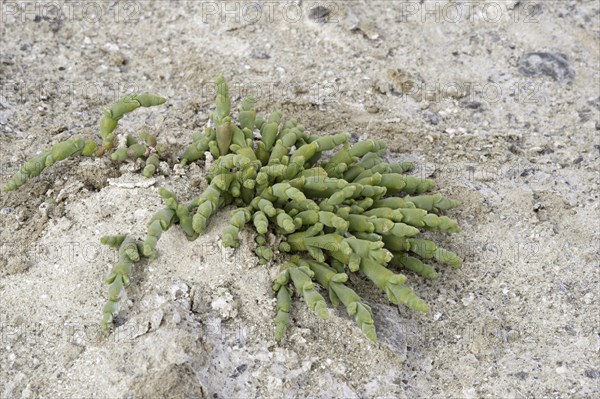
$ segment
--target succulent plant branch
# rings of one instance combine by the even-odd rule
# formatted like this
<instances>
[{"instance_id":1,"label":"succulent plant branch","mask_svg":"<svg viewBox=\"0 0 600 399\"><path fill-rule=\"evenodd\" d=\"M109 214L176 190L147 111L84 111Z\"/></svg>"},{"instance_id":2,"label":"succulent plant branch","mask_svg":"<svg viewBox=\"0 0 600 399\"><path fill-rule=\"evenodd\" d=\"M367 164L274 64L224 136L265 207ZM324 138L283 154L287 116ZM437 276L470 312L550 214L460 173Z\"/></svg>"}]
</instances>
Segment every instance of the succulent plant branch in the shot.
<instances>
[{"instance_id":1,"label":"succulent plant branch","mask_svg":"<svg viewBox=\"0 0 600 399\"><path fill-rule=\"evenodd\" d=\"M282 260L281 270L273 285L277 298L274 338L281 340L290 321L291 301L294 293L302 297L309 308L323 319L328 319L327 302L320 292L322 286L328 293L329 301L335 306L342 304L368 338L375 341L376 333L371 308L348 285L348 273L360 273L385 293L390 302L422 311L428 311L428 305L408 287L406 276L392 270L407 270L431 280L438 276L429 260L455 267L461 266L461 259L451 251L439 247L432 241L416 237L423 231L452 233L460 230L456 222L440 213L458 206L458 202L436 194L423 194L434 187L434 181L404 174L413 168L410 162L388 163L384 158L386 147L383 140L365 140L351 145L347 133L324 136L309 135L296 118L284 118L281 112L273 112L265 119L257 116L252 98L245 98L236 117L231 114L231 102L224 77L218 77L216 84L216 107L203 134L196 134L179 159L184 166L202 159L209 153L215 160L207 171L208 187L200 196L187 203L180 202L174 194L164 188L158 190L166 206L152 217L147 226L147 237L138 242L129 235L103 237L101 242L119 248L119 260L105 280L109 286L109 300L103 310L103 325L107 330L118 311L118 302L130 280L133 264L143 257L154 259L158 254L158 240L164 232L174 225L179 225L190 241L205 232L211 216L223 207L232 206L230 224L222 233L223 246L236 248L239 244L239 233L248 225L256 230L256 254L262 264L274 258L277 251L268 244L267 235L271 232L280 237L278 251ZM165 148L156 142L156 137L144 132L140 134L141 141L128 135L125 146L115 148L115 129L121 117L137 108L164 104L164 98L149 94L127 96L106 109L100 123L101 147L95 141L73 138L52 147L25 164L3 189L9 191L17 188L55 162L74 156L100 156L106 154L116 161L141 158L147 160L143 173L147 178L155 173Z\"/></svg>"},{"instance_id":2,"label":"succulent plant branch","mask_svg":"<svg viewBox=\"0 0 600 399\"><path fill-rule=\"evenodd\" d=\"M103 309L102 329L106 330L112 325L113 319L119 310L119 303L123 296L125 288L130 284L130 277L134 263L140 260L139 244L132 236L121 235L117 236L105 236L100 239L102 243L109 246L119 248L119 253L118 262L112 267L111 271L105 279L105 283L109 285L108 296L108 300Z\"/></svg>"},{"instance_id":3,"label":"succulent plant branch","mask_svg":"<svg viewBox=\"0 0 600 399\"><path fill-rule=\"evenodd\" d=\"M106 109L100 123L101 146L93 139L86 140L81 137L74 137L50 147L21 166L19 170L1 189L6 192L15 190L32 178L40 175L45 168L68 158L80 156L95 157L107 155L114 161L124 161L129 158L133 159L142 158L146 159L146 167L143 173L146 177L152 176L159 164L159 155L166 152L165 146L157 144L156 137L145 132L140 132L141 143L132 136L126 136L126 146L113 150L116 140L114 132L120 119L127 113L141 107L149 107L165 103L166 99L147 93L127 95Z\"/></svg>"}]
</instances>

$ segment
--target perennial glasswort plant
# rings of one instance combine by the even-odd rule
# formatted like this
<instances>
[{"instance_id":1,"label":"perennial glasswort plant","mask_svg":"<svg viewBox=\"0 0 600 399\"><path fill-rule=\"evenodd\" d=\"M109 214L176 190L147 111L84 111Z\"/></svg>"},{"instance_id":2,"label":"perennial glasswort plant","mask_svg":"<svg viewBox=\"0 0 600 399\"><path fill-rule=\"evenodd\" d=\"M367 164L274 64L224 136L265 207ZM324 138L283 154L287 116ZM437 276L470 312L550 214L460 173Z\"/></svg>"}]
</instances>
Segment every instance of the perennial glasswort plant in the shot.
<instances>
[{"instance_id":1,"label":"perennial glasswort plant","mask_svg":"<svg viewBox=\"0 0 600 399\"><path fill-rule=\"evenodd\" d=\"M315 282L326 290L333 306L343 305L369 339L377 340L371 309L348 284L349 273L360 273L385 293L390 302L426 312L429 307L407 286L407 276L394 271L405 269L429 279L438 278L434 268L425 259L456 267L461 265L461 259L452 252L439 247L432 241L417 237L421 231L458 232L457 222L439 213L458 206L458 202L435 194L422 194L434 188L434 181L404 174L414 168L410 162L390 163L384 161L385 143L381 140L367 140L350 145L347 133L324 136L307 134L296 118L285 118L277 110L264 119L257 116L252 98L244 98L236 119L232 114L228 88L222 76L216 82L216 107L203 134L196 135L180 158L182 165L188 165L210 155L214 160L207 173L208 187L197 199L184 203L164 187L158 190L166 205L148 221L146 239L139 240L128 234L101 237L101 242L119 249L119 259L105 279L109 286L107 302L103 309L102 327L109 331L135 264L145 258L153 259L158 255L157 244L162 234L177 224L191 241L205 231L210 218L221 208L232 206L230 225L222 232L222 244L228 247L237 247L239 231L250 223L256 230L256 254L262 264L274 259L274 249L268 245L267 235L270 231L280 237L281 271L272 286L276 296L275 339L282 339L288 325L292 293L303 296L307 305L324 320L328 318L326 302ZM126 96L106 109L100 123L101 144L95 139L72 138L48 148L23 165L15 176L3 187L4 191L15 190L56 162L75 156L109 156L114 162L140 158L146 161L143 176L152 177L168 150L153 135L142 132L139 138L127 135L119 147L114 132L119 120L126 114L140 107L159 106L167 100L159 96L144 93Z\"/></svg>"}]
</instances>

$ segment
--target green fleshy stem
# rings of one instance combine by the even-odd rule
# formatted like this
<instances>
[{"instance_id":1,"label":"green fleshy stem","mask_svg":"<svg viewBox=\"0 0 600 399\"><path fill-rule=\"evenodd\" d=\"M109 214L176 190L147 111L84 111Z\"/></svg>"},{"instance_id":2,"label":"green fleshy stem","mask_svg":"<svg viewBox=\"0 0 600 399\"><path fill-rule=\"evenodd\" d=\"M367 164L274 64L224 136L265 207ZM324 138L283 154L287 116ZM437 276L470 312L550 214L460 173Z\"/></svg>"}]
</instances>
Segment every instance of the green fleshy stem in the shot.
<instances>
[{"instance_id":1,"label":"green fleshy stem","mask_svg":"<svg viewBox=\"0 0 600 399\"><path fill-rule=\"evenodd\" d=\"M146 165L142 173L144 177L149 178L153 176L160 163L160 161L157 155L153 154L153 155L149 156L146 161Z\"/></svg>"},{"instance_id":2,"label":"green fleshy stem","mask_svg":"<svg viewBox=\"0 0 600 399\"><path fill-rule=\"evenodd\" d=\"M405 275L395 274L385 267L369 259L363 259L359 270L363 273L378 287L384 291L391 302L395 304L401 303L413 309L425 312L430 309L425 302L414 294L412 290L405 285L406 279Z\"/></svg>"},{"instance_id":3,"label":"green fleshy stem","mask_svg":"<svg viewBox=\"0 0 600 399\"><path fill-rule=\"evenodd\" d=\"M251 131L254 129L256 117L255 102L254 98L250 97L245 97L242 102L240 111L239 116L240 129L245 130L243 129L248 129Z\"/></svg>"},{"instance_id":4,"label":"green fleshy stem","mask_svg":"<svg viewBox=\"0 0 600 399\"><path fill-rule=\"evenodd\" d=\"M97 149L97 145L94 141L81 138L72 138L59 143L45 150L39 155L36 156L22 165L19 170L1 189L6 192L15 190L25 184L28 180L41 174L43 170L57 162L64 160L71 157L80 156L94 156L98 155Z\"/></svg>"},{"instance_id":5,"label":"green fleshy stem","mask_svg":"<svg viewBox=\"0 0 600 399\"><path fill-rule=\"evenodd\" d=\"M216 107L216 116L218 121L222 120L230 115L231 103L230 99L229 94L228 86L223 76L219 76L215 82L216 88L216 101L215 99Z\"/></svg>"},{"instance_id":6,"label":"green fleshy stem","mask_svg":"<svg viewBox=\"0 0 600 399\"><path fill-rule=\"evenodd\" d=\"M198 207L192 221L193 230L198 234L202 234L205 230L207 226L209 218L218 210L223 203L222 191L214 184L210 184L198 199L196 203Z\"/></svg>"},{"instance_id":7,"label":"green fleshy stem","mask_svg":"<svg viewBox=\"0 0 600 399\"><path fill-rule=\"evenodd\" d=\"M119 259L105 279L105 283L109 285L108 296L108 300L103 309L103 316L101 325L104 332L109 330L114 318L119 310L119 303L124 294L125 289L130 283L130 277L134 262L139 261L138 246L136 240L129 236L110 236L101 240L112 246L122 239L119 249Z\"/></svg>"},{"instance_id":8,"label":"green fleshy stem","mask_svg":"<svg viewBox=\"0 0 600 399\"><path fill-rule=\"evenodd\" d=\"M273 258L274 254L271 248L267 247L268 246L261 245L256 248L255 252L256 254L259 258L259 263L263 264L269 261Z\"/></svg>"},{"instance_id":9,"label":"green fleshy stem","mask_svg":"<svg viewBox=\"0 0 600 399\"><path fill-rule=\"evenodd\" d=\"M304 267L290 267L288 270L292 281L298 293L302 294L307 305L307 306L323 319L328 320L329 316L324 298L315 290L311 278L315 274L308 268Z\"/></svg>"},{"instance_id":10,"label":"green fleshy stem","mask_svg":"<svg viewBox=\"0 0 600 399\"><path fill-rule=\"evenodd\" d=\"M159 96L148 93L144 93L140 94L134 94L126 96L114 103L108 108L105 109L103 116L100 121L100 132L102 137L103 147L108 150L113 148L115 137L113 133L120 119L126 114L140 107L148 107L160 105L165 103L166 99Z\"/></svg>"},{"instance_id":11,"label":"green fleshy stem","mask_svg":"<svg viewBox=\"0 0 600 399\"><path fill-rule=\"evenodd\" d=\"M328 289L331 302L337 307L342 302L346 308L349 315L354 317L358 325L368 338L374 342L377 340L371 308L363 302L356 292L351 289L344 284L349 277L344 273L338 273L333 269L324 263L313 261L305 261L314 273L314 277L322 286Z\"/></svg>"},{"instance_id":12,"label":"green fleshy stem","mask_svg":"<svg viewBox=\"0 0 600 399\"><path fill-rule=\"evenodd\" d=\"M181 164L185 165L200 159L205 155L203 154L209 150L209 143L214 142L216 138L216 134L214 128L206 128L203 135L194 140L193 143L188 146L181 157Z\"/></svg>"},{"instance_id":13,"label":"green fleshy stem","mask_svg":"<svg viewBox=\"0 0 600 399\"><path fill-rule=\"evenodd\" d=\"M408 270L413 272L427 279L434 280L438 278L438 275L435 270L432 266L424 263L420 259L410 256L405 253L394 253L394 256L390 262L390 265Z\"/></svg>"},{"instance_id":14,"label":"green fleshy stem","mask_svg":"<svg viewBox=\"0 0 600 399\"><path fill-rule=\"evenodd\" d=\"M285 284L279 287L277 294L277 301L276 308L277 312L276 316L274 320L275 326L275 338L278 342L282 339L285 334L286 329L290 322L289 314L291 306L291 294L289 289Z\"/></svg>"},{"instance_id":15,"label":"green fleshy stem","mask_svg":"<svg viewBox=\"0 0 600 399\"><path fill-rule=\"evenodd\" d=\"M230 225L225 228L222 238L223 246L227 247L236 248L239 244L238 238L240 230L250 221L252 214L250 208L239 208L231 212Z\"/></svg>"},{"instance_id":16,"label":"green fleshy stem","mask_svg":"<svg viewBox=\"0 0 600 399\"><path fill-rule=\"evenodd\" d=\"M156 246L163 232L168 230L176 221L176 211L168 207L159 211L152 217L147 226L147 236L143 243L143 255L152 259L156 258L158 254L156 248Z\"/></svg>"},{"instance_id":17,"label":"green fleshy stem","mask_svg":"<svg viewBox=\"0 0 600 399\"><path fill-rule=\"evenodd\" d=\"M410 238L406 240L410 246L410 251L420 256L425 259L436 259L439 263L448 265L455 268L459 268L462 264L462 261L458 255L451 251L438 247L433 241L422 239Z\"/></svg>"},{"instance_id":18,"label":"green fleshy stem","mask_svg":"<svg viewBox=\"0 0 600 399\"><path fill-rule=\"evenodd\" d=\"M222 156L228 154L231 143L233 137L234 127L229 117L225 117L217 127L216 130L216 140L220 155Z\"/></svg>"},{"instance_id":19,"label":"green fleshy stem","mask_svg":"<svg viewBox=\"0 0 600 399\"><path fill-rule=\"evenodd\" d=\"M459 201L443 197L442 195L438 193L439 194L414 196L415 197L408 196L404 197L405 200L412 203L417 207L428 211L437 213L454 208L460 205Z\"/></svg>"}]
</instances>

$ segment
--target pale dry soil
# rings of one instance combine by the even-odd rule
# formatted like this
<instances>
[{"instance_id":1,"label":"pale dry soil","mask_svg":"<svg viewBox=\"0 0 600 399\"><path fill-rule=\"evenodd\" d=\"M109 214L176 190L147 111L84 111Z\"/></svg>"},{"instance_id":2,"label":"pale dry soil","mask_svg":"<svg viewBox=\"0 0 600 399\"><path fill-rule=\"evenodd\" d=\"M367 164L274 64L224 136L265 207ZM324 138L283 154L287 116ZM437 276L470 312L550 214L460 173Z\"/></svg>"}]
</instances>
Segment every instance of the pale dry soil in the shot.
<instances>
[{"instance_id":1,"label":"pale dry soil","mask_svg":"<svg viewBox=\"0 0 600 399\"><path fill-rule=\"evenodd\" d=\"M315 2L278 3L259 17L235 2L227 3L234 11L220 19L223 3L140 1L129 4L98 1L99 18L83 18L81 6L66 17L35 10L26 14L13 3L3 2L0 50L0 161L3 182L35 152L76 134L94 135L104 105L133 90L157 92L170 99L164 107L136 112L122 121L118 132L133 134L143 128L155 133L173 149L173 159L150 181L138 175L139 165L88 159L59 163L15 192L0 196L0 394L1 398L38 397L205 397L218 398L287 397L478 398L596 397L600 395L598 158L600 154L600 30L598 1L497 2L499 18L481 6L456 19L446 2L331 2L313 13L326 19L325 24L308 17ZM290 328L281 344L273 341L274 300L270 286L280 261L260 266L252 252L253 234L249 228L242 233L242 245L233 254L222 249L219 239L229 212L218 213L205 235L190 243L176 227L159 240L160 259L137 268L115 331L108 339L99 335L98 324L106 290L102 281L116 255L98 243L101 235L128 232L142 239L147 219L162 206L156 187L168 187L186 200L197 196L206 185L203 162L188 168L174 168L176 156L207 121L212 99L211 84L218 74L226 75L235 101L247 92L255 95L260 110L280 109L297 116L313 134L351 133L355 139L385 139L393 158L416 161L416 174L436 178L439 191L464 203L448 214L458 220L463 231L452 236L435 235L433 239L464 256L464 266L458 270L439 268L440 280L429 282L409 274L411 287L432 306L426 315L389 305L384 295L358 276L352 278L353 286L374 308L380 342L368 342L342 308L330 310L330 321L319 320L300 299L295 301ZM437 15L423 14L422 7L438 5Z\"/></svg>"}]
</instances>

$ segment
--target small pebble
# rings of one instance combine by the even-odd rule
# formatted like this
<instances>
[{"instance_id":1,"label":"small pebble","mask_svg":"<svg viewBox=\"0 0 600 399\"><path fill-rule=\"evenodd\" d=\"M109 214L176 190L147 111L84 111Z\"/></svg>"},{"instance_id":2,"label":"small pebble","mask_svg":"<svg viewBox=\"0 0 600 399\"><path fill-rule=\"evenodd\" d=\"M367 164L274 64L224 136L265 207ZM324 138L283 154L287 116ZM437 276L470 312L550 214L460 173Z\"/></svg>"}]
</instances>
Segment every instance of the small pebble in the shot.
<instances>
[{"instance_id":1,"label":"small pebble","mask_svg":"<svg viewBox=\"0 0 600 399\"><path fill-rule=\"evenodd\" d=\"M516 373L514 375L517 379L523 380L527 379L528 375L528 373L524 371L520 371Z\"/></svg>"},{"instance_id":2,"label":"small pebble","mask_svg":"<svg viewBox=\"0 0 600 399\"><path fill-rule=\"evenodd\" d=\"M586 377L594 379L599 378L600 378L600 371L596 370L589 369L584 372L584 373Z\"/></svg>"},{"instance_id":3,"label":"small pebble","mask_svg":"<svg viewBox=\"0 0 600 399\"><path fill-rule=\"evenodd\" d=\"M438 125L439 123L439 119L437 115L429 110L424 110L423 113L423 115L428 122L433 125Z\"/></svg>"},{"instance_id":4,"label":"small pebble","mask_svg":"<svg viewBox=\"0 0 600 399\"><path fill-rule=\"evenodd\" d=\"M474 299L474 295L473 294L469 294L468 296L462 298L461 301L462 302L464 306L468 306L472 303Z\"/></svg>"},{"instance_id":5,"label":"small pebble","mask_svg":"<svg viewBox=\"0 0 600 399\"><path fill-rule=\"evenodd\" d=\"M170 291L171 299L174 300L178 300L183 297L188 296L189 291L189 287L187 284L183 283L176 283L170 287Z\"/></svg>"},{"instance_id":6,"label":"small pebble","mask_svg":"<svg viewBox=\"0 0 600 399\"><path fill-rule=\"evenodd\" d=\"M379 112L379 108L378 107L374 105L369 105L371 106L367 106L367 112L374 114Z\"/></svg>"},{"instance_id":7,"label":"small pebble","mask_svg":"<svg viewBox=\"0 0 600 399\"><path fill-rule=\"evenodd\" d=\"M50 211L53 207L52 205L46 202L42 202L38 208L38 211L40 215L44 219L48 219L48 214L49 216Z\"/></svg>"},{"instance_id":8,"label":"small pebble","mask_svg":"<svg viewBox=\"0 0 600 399\"><path fill-rule=\"evenodd\" d=\"M25 221L29 219L29 217L26 212L26 211L22 209L20 210L19 210L16 216L17 222L20 224L24 223Z\"/></svg>"},{"instance_id":9,"label":"small pebble","mask_svg":"<svg viewBox=\"0 0 600 399\"><path fill-rule=\"evenodd\" d=\"M531 52L523 55L519 61L519 71L522 75L535 77L544 76L548 76L561 83L565 80L568 84L572 84L575 77L575 72L567 55L560 53L538 52Z\"/></svg>"},{"instance_id":10,"label":"small pebble","mask_svg":"<svg viewBox=\"0 0 600 399\"><path fill-rule=\"evenodd\" d=\"M513 330L509 330L506 336L506 338L507 342L511 343L517 341L520 335L517 331Z\"/></svg>"},{"instance_id":11,"label":"small pebble","mask_svg":"<svg viewBox=\"0 0 600 399\"><path fill-rule=\"evenodd\" d=\"M270 59L271 57L267 52L266 50L262 49L258 49L254 48L256 49L252 49L250 53L250 57L254 59L259 59L263 60L266 59Z\"/></svg>"},{"instance_id":12,"label":"small pebble","mask_svg":"<svg viewBox=\"0 0 600 399\"><path fill-rule=\"evenodd\" d=\"M323 23L327 22L328 17L331 11L327 8L322 6L318 6L314 8L312 8L309 12L309 19L315 22L319 23Z\"/></svg>"}]
</instances>

